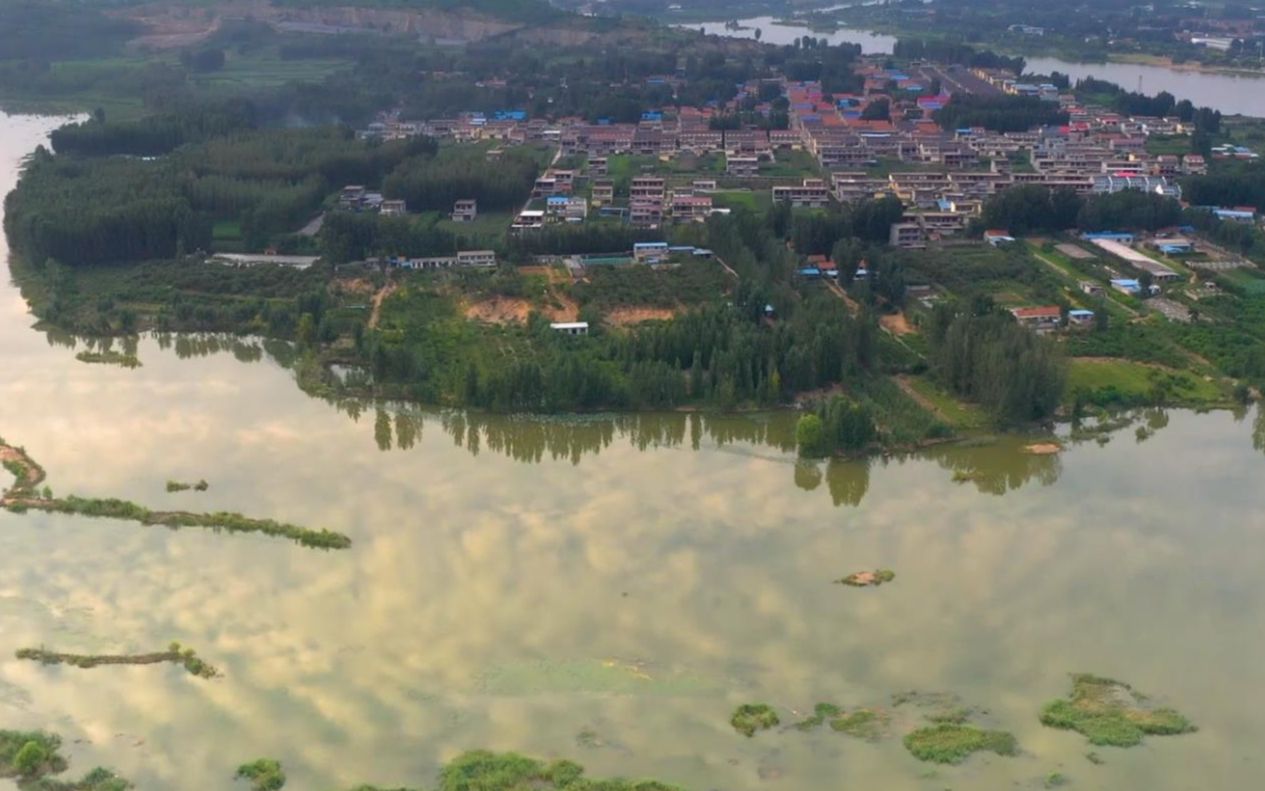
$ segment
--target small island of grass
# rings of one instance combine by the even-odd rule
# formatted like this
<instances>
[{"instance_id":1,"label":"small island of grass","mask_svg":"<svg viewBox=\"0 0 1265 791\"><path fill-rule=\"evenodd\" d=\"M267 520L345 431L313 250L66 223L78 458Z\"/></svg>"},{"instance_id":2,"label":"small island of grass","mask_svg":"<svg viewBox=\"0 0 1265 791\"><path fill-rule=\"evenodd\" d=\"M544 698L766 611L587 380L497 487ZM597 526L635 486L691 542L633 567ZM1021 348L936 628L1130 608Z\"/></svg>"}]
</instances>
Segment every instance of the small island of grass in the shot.
<instances>
[{"instance_id":1,"label":"small island of grass","mask_svg":"<svg viewBox=\"0 0 1265 791\"><path fill-rule=\"evenodd\" d=\"M76 654L50 651L44 648L21 648L15 653L18 659L39 662L46 665L59 665L64 664L83 669L88 669L106 665L147 665L165 663L180 664L189 674L202 678L214 678L219 674L215 668L198 657L193 649L185 648L173 641L166 651L127 655L97 654Z\"/></svg>"},{"instance_id":2,"label":"small island of grass","mask_svg":"<svg viewBox=\"0 0 1265 791\"><path fill-rule=\"evenodd\" d=\"M124 791L133 788L132 784L103 768L96 768L77 781L62 781L51 777L66 771L69 762L60 754L61 740L59 736L40 731L22 731L0 730L0 778L13 778L21 791Z\"/></svg>"},{"instance_id":3,"label":"small island of grass","mask_svg":"<svg viewBox=\"0 0 1265 791\"><path fill-rule=\"evenodd\" d=\"M250 781L252 791L278 791L286 785L286 777L280 762L274 759L262 758L249 763L241 765L237 770L236 779L245 779Z\"/></svg>"},{"instance_id":4,"label":"small island of grass","mask_svg":"<svg viewBox=\"0 0 1265 791\"><path fill-rule=\"evenodd\" d=\"M1073 689L1069 698L1050 702L1041 710L1040 721L1050 727L1077 731L1086 737L1090 743L1099 746L1131 747L1140 743L1145 735L1175 735L1194 731L1197 727L1175 709L1152 706L1148 698L1122 682L1089 674L1074 674Z\"/></svg>"},{"instance_id":5,"label":"small island of grass","mask_svg":"<svg viewBox=\"0 0 1265 791\"><path fill-rule=\"evenodd\" d=\"M942 723L913 731L905 736L904 743L909 752L920 760L945 764L959 764L977 751L990 751L1003 756L1012 756L1018 753L1017 742L1012 734L1003 731L986 730L963 724Z\"/></svg>"},{"instance_id":6,"label":"small island of grass","mask_svg":"<svg viewBox=\"0 0 1265 791\"><path fill-rule=\"evenodd\" d=\"M166 481L166 491L169 493L181 492L191 490L200 492L205 491L209 488L209 483L203 479L195 483L191 483L172 480Z\"/></svg>"},{"instance_id":7,"label":"small island of grass","mask_svg":"<svg viewBox=\"0 0 1265 791\"><path fill-rule=\"evenodd\" d=\"M76 359L85 363L114 365L129 368L136 368L142 365L141 361L135 355L109 350L111 351L83 351L76 354Z\"/></svg>"},{"instance_id":8,"label":"small island of grass","mask_svg":"<svg viewBox=\"0 0 1265 791\"><path fill-rule=\"evenodd\" d=\"M895 572L889 569L879 569L871 571L861 571L850 574L835 582L839 584L852 587L876 587L895 579Z\"/></svg>"},{"instance_id":9,"label":"small island of grass","mask_svg":"<svg viewBox=\"0 0 1265 791\"><path fill-rule=\"evenodd\" d=\"M202 527L230 532L254 533L287 538L305 547L325 549L345 549L351 546L351 539L346 535L325 529L313 529L267 519L253 518L230 512L201 513L185 511L155 511L135 503L113 498L85 498L72 495L54 497L47 487L41 492L37 488L45 477L45 470L22 449L0 440L0 462L15 478L15 483L8 489L0 493L0 507L15 513L33 510L129 520L145 525L160 525L175 529L183 527ZM197 489L205 482L200 482L192 487Z\"/></svg>"},{"instance_id":10,"label":"small island of grass","mask_svg":"<svg viewBox=\"0 0 1265 791\"><path fill-rule=\"evenodd\" d=\"M735 730L748 737L752 737L759 730L765 730L777 726L780 720L776 712L766 704L743 704L737 708L730 721Z\"/></svg>"},{"instance_id":11,"label":"small island of grass","mask_svg":"<svg viewBox=\"0 0 1265 791\"><path fill-rule=\"evenodd\" d=\"M814 714L811 716L790 726L798 730L805 731L814 729L822 724L828 719L839 717L842 713L842 709L837 705L830 703L818 703L814 708Z\"/></svg>"},{"instance_id":12,"label":"small island of grass","mask_svg":"<svg viewBox=\"0 0 1265 791\"><path fill-rule=\"evenodd\" d=\"M842 715L830 720L829 725L832 730L851 736L869 741L876 741L884 735L890 718L883 712L870 709L859 709L850 713Z\"/></svg>"}]
</instances>

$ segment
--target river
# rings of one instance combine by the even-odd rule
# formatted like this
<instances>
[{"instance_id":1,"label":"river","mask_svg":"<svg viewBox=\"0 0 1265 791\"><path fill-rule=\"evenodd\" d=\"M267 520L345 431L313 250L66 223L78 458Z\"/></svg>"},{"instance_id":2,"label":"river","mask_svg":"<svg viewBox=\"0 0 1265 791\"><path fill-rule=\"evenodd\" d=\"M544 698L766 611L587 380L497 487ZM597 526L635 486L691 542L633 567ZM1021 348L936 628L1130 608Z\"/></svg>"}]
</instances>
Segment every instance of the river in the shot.
<instances>
[{"instance_id":1,"label":"river","mask_svg":"<svg viewBox=\"0 0 1265 791\"><path fill-rule=\"evenodd\" d=\"M0 513L0 727L45 727L65 735L73 771L107 764L148 789L229 789L236 764L265 755L283 761L293 789L343 789L362 782L431 787L437 767L464 749L487 748L578 760L596 775L651 776L698 791L862 787L902 790L1036 788L1056 770L1084 789L1251 789L1265 774L1260 690L1265 689L1264 455L1253 447L1252 415L1170 413L1167 425L1142 444L1128 430L1104 445L1080 443L1056 458L1022 454L1020 438L981 448L946 448L909 460L796 465L788 415L707 418L683 414L565 419L490 418L313 400L296 389L291 371L255 342L140 339L137 370L79 363L69 340L34 329L21 295L0 281L0 432L44 464L55 492L126 497L151 506L233 510L342 531L355 539L351 550L321 553L281 540L35 513ZM903 749L899 735L919 723L917 711L893 709L892 736L870 743L829 731L772 731L744 739L727 724L738 703L770 702L788 722L820 701L887 708L895 691L948 691L987 711L977 721L1015 733L1023 752L1015 758L977 756L957 768L920 764ZM1038 724L1041 703L1066 694L1074 670L1120 677L1178 707L1200 726L1198 734L1151 738L1135 750L1096 748L1106 763L1090 764L1084 738ZM151 651L174 639L194 648L224 676L200 681L173 667L47 668L12 658L23 645L78 652ZM41 141L54 120L0 117L0 191L12 187L17 160ZM876 590L830 584L851 571L892 567L897 580ZM209 480L208 492L165 493L165 480Z\"/></svg>"},{"instance_id":2,"label":"river","mask_svg":"<svg viewBox=\"0 0 1265 791\"><path fill-rule=\"evenodd\" d=\"M1187 99L1199 106L1209 106L1224 113L1265 117L1265 75L1258 76L1203 72L1142 64L1073 62L1051 57L1030 56L1026 58L1028 72L1046 74L1057 71L1067 74L1074 80L1090 76L1114 82L1129 90L1138 90L1139 79L1143 93L1152 94L1167 91L1179 99ZM814 32L803 26L778 24L771 15L739 20L740 30L726 29L723 22L681 25L691 29L701 29L710 34L753 39L757 28L761 31L760 41L785 46L806 35L827 39L832 44L860 44L864 53L890 54L897 40L895 36L842 27L830 32Z\"/></svg>"}]
</instances>

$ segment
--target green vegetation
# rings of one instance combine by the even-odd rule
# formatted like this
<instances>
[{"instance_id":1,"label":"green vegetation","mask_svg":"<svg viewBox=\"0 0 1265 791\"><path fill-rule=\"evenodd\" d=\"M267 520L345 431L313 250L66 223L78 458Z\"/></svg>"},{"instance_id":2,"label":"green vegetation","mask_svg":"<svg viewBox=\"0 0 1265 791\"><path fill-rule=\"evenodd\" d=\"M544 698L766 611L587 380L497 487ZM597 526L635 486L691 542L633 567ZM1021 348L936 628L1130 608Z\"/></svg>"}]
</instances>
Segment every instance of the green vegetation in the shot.
<instances>
[{"instance_id":1,"label":"green vegetation","mask_svg":"<svg viewBox=\"0 0 1265 791\"><path fill-rule=\"evenodd\" d=\"M916 730L905 736L904 745L918 760L947 764L960 764L976 751L989 751L1004 756L1017 755L1018 748L1015 738L1005 731L984 730L967 725L943 723Z\"/></svg>"},{"instance_id":2,"label":"green vegetation","mask_svg":"<svg viewBox=\"0 0 1265 791\"><path fill-rule=\"evenodd\" d=\"M1049 789L1061 787L1068 784L1070 781L1067 776L1059 772L1052 772L1045 778L1044 783L1045 788Z\"/></svg>"},{"instance_id":3,"label":"green vegetation","mask_svg":"<svg viewBox=\"0 0 1265 791\"><path fill-rule=\"evenodd\" d=\"M1192 732L1197 728L1180 713L1170 708L1155 707L1148 698L1122 682L1086 674L1077 674L1072 677L1073 689L1069 698L1050 702L1041 710L1040 721L1047 726L1078 731L1085 736L1092 745L1129 747L1140 744L1145 735L1171 735Z\"/></svg>"},{"instance_id":4,"label":"green vegetation","mask_svg":"<svg viewBox=\"0 0 1265 791\"><path fill-rule=\"evenodd\" d=\"M1122 359L1096 359L1090 360L1073 358L1069 362L1069 370L1066 403L1103 406L1116 408L1157 404L1180 404L1199 405L1222 404L1228 401L1227 393L1214 381L1209 381L1188 371L1179 371Z\"/></svg>"},{"instance_id":5,"label":"green vegetation","mask_svg":"<svg viewBox=\"0 0 1265 791\"><path fill-rule=\"evenodd\" d=\"M206 491L209 487L208 482L203 479L193 484L171 480L166 481L166 492L171 493L192 490L201 492Z\"/></svg>"},{"instance_id":6,"label":"green vegetation","mask_svg":"<svg viewBox=\"0 0 1265 791\"><path fill-rule=\"evenodd\" d=\"M743 704L737 708L730 721L735 730L748 737L753 737L758 730L765 730L777 726L780 720L776 712L769 706L765 704Z\"/></svg>"},{"instance_id":7,"label":"green vegetation","mask_svg":"<svg viewBox=\"0 0 1265 791\"><path fill-rule=\"evenodd\" d=\"M78 781L64 781L52 777L67 770L68 763L60 753L61 739L56 735L38 731L20 731L0 730L0 778L15 778L19 791L125 791L132 788L132 784L103 768L94 769Z\"/></svg>"},{"instance_id":8,"label":"green vegetation","mask_svg":"<svg viewBox=\"0 0 1265 791\"><path fill-rule=\"evenodd\" d=\"M815 705L813 715L793 725L795 729L803 731L813 730L823 724L826 720L838 717L843 713L841 708L834 704L830 703L819 703Z\"/></svg>"},{"instance_id":9,"label":"green vegetation","mask_svg":"<svg viewBox=\"0 0 1265 791\"><path fill-rule=\"evenodd\" d=\"M143 654L123 655L96 654L90 655L54 652L41 648L21 648L15 653L18 659L38 662L45 665L58 665L65 664L84 669L88 669L106 665L146 665L164 663L180 664L189 674L206 679L217 677L218 673L216 669L197 656L193 649L182 648L179 643L173 642L166 651Z\"/></svg>"},{"instance_id":10,"label":"green vegetation","mask_svg":"<svg viewBox=\"0 0 1265 791\"><path fill-rule=\"evenodd\" d=\"M246 779L250 781L252 791L278 791L286 785L286 776L279 761L266 758L261 758L252 762L242 765L237 769L236 777L240 779Z\"/></svg>"},{"instance_id":11,"label":"green vegetation","mask_svg":"<svg viewBox=\"0 0 1265 791\"><path fill-rule=\"evenodd\" d=\"M940 304L933 313L929 335L934 375L952 391L984 406L1002 422L1025 423L1049 418L1059 404L1066 380L1066 366L1061 354L1051 342L1016 324L1008 315L993 311L975 315L958 311L952 305Z\"/></svg>"},{"instance_id":12,"label":"green vegetation","mask_svg":"<svg viewBox=\"0 0 1265 791\"><path fill-rule=\"evenodd\" d=\"M895 579L895 572L889 569L877 569L879 570L854 572L837 581L838 584L854 587L876 587Z\"/></svg>"},{"instance_id":13,"label":"green vegetation","mask_svg":"<svg viewBox=\"0 0 1265 791\"><path fill-rule=\"evenodd\" d=\"M352 541L345 535L324 529L312 529L268 519L257 519L230 512L198 513L179 511L154 511L134 503L113 498L86 498L70 495L52 499L25 499L6 504L10 511L20 511L31 509L60 513L135 521L145 525L160 525L172 528L201 527L233 533L253 533L286 538L306 547L324 549L347 549Z\"/></svg>"},{"instance_id":14,"label":"green vegetation","mask_svg":"<svg viewBox=\"0 0 1265 791\"><path fill-rule=\"evenodd\" d=\"M963 128L980 126L997 132L1017 132L1026 131L1036 126L1060 125L1068 123L1068 114L1055 103L1045 102L1038 98L1006 95L986 96L971 94L957 94L951 103L933 113L933 117L942 128L949 131Z\"/></svg>"},{"instance_id":15,"label":"green vegetation","mask_svg":"<svg viewBox=\"0 0 1265 791\"><path fill-rule=\"evenodd\" d=\"M34 489L44 478L43 469L21 450L0 440L0 458L18 480L0 498L0 506L15 513L22 513L30 509L87 516L130 520L146 525L160 525L172 528L189 527L203 527L235 533L254 533L287 538L307 547L325 549L345 549L351 545L351 539L345 535L324 529L313 529L267 519L257 519L230 512L200 513L181 511L154 511L134 503L112 498L86 498L70 495L55 499L48 490L38 494Z\"/></svg>"},{"instance_id":16,"label":"green vegetation","mask_svg":"<svg viewBox=\"0 0 1265 791\"><path fill-rule=\"evenodd\" d=\"M832 730L869 741L874 741L882 737L886 729L889 718L881 712L867 709L862 709L830 719L829 725Z\"/></svg>"},{"instance_id":17,"label":"green vegetation","mask_svg":"<svg viewBox=\"0 0 1265 791\"><path fill-rule=\"evenodd\" d=\"M112 351L95 352L91 351L83 351L76 354L76 359L82 362L89 363L117 365L122 367L133 368L141 366L141 362L135 355Z\"/></svg>"},{"instance_id":18,"label":"green vegetation","mask_svg":"<svg viewBox=\"0 0 1265 791\"><path fill-rule=\"evenodd\" d=\"M868 405L841 397L834 397L819 408L817 413L807 414L801 417L796 429L797 446L802 457L813 458L823 457L837 452L854 453L864 450L878 437L878 430Z\"/></svg>"}]
</instances>

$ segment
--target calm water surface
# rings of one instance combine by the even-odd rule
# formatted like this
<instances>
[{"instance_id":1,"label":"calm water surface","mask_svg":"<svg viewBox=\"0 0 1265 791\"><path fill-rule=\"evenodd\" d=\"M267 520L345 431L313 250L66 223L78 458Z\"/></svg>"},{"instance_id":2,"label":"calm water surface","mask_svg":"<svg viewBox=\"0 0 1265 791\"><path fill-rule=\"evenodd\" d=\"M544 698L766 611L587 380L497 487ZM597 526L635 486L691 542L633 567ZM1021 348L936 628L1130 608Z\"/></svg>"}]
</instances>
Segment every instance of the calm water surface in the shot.
<instances>
[{"instance_id":1,"label":"calm water surface","mask_svg":"<svg viewBox=\"0 0 1265 791\"><path fill-rule=\"evenodd\" d=\"M148 789L230 789L233 766L264 754L284 761L294 789L429 783L438 765L465 749L483 747L579 760L594 773L654 776L695 789L1034 789L1053 770L1070 776L1078 789L1224 789L1257 787L1265 773L1263 548L1265 455L1253 448L1253 417L1180 413L1143 445L1128 431L1104 446L1083 444L1054 459L1022 455L1016 442L885 463L796 466L784 417L709 420L678 415L575 421L486 419L365 407L358 417L297 391L290 372L252 344L140 341L138 370L79 364L71 347L36 329L15 287L0 285L0 431L46 465L53 490L269 516L350 533L353 549L323 554L282 541L51 515L0 513L0 727L43 726L66 735L75 769L110 764ZM981 722L1015 732L1024 754L933 769L910 758L895 737L872 745L830 732L770 732L745 740L726 724L737 703L767 700L789 719L820 701L877 706L904 689L951 691L990 712ZM1151 739L1134 750L1099 749L1106 765L1090 765L1081 736L1042 728L1035 717L1042 702L1067 692L1069 671L1117 675L1179 707L1202 727L1196 735ZM150 650L175 639L195 648L225 675L206 683L168 666L79 670L23 664L8 657L26 644L85 651ZM0 187L11 187L18 158L42 140L52 119L0 118ZM849 571L891 566L898 581L875 591L829 584ZM165 494L165 479L208 479L208 493ZM917 719L897 710L898 734ZM972 473L978 482L953 483L954 470Z\"/></svg>"},{"instance_id":2,"label":"calm water surface","mask_svg":"<svg viewBox=\"0 0 1265 791\"><path fill-rule=\"evenodd\" d=\"M1030 56L1027 60L1027 71L1037 73L1063 72L1075 80L1090 76L1116 83L1130 90L1137 90L1140 82L1143 93L1152 94L1167 91L1179 99L1187 99L1199 106L1210 106L1225 113L1265 117L1265 76L1202 73L1152 65L1072 62L1057 58ZM890 54L897 40L895 36L842 27L830 32L815 32L803 26L778 24L771 15L738 20L743 29L729 30L720 22L681 25L687 28L702 29L709 34L754 39L756 27L761 30L761 42L783 45L790 44L806 35L828 40L832 44L860 44L864 53Z\"/></svg>"}]
</instances>

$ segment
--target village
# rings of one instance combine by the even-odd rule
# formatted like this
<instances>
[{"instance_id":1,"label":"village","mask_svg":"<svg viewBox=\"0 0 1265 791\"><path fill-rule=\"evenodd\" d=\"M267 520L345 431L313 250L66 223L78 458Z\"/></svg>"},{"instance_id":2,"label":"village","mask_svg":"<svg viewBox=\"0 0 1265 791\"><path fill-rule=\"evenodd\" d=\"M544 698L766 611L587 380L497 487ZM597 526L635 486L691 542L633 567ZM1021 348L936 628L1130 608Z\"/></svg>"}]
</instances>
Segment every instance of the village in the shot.
<instances>
[{"instance_id":1,"label":"village","mask_svg":"<svg viewBox=\"0 0 1265 791\"><path fill-rule=\"evenodd\" d=\"M736 207L765 208L786 203L795 213L893 196L905 207L886 240L892 249L933 252L977 245L1026 245L1006 228L980 228L982 209L988 199L1016 185L1034 185L1089 196L1132 190L1182 200L1181 177L1208 173L1208 157L1187 151L1195 125L1178 119L1130 115L1086 102L1048 82L1022 82L1004 70L914 63L902 70L883 58L862 58L857 67L865 88L856 94L830 95L818 82L754 81L741 85L736 98L726 106L645 112L638 124L567 118L550 121L512 110L425 121L406 121L387 113L358 134L381 141L427 136L452 144L483 146L490 161L519 145L545 146L554 151L553 163L536 179L529 201L516 213L494 217L506 235L518 236L583 224L619 225L664 234L663 239L640 242L621 254L539 256L537 263L565 266L573 281L585 279L585 266L640 263L658 267L679 265L683 259L713 258L712 250L667 242L670 228L731 212ZM1091 327L1106 293L1124 298L1132 313L1142 300L1169 320L1190 321L1191 310L1163 296L1166 288L1179 288L1196 300L1217 289L1208 274L1254 265L1182 226L1145 235L1113 230L1062 241L1038 255L1067 283L1065 305L1019 304L1009 309L1020 323L1040 332ZM943 130L931 115L961 97L1025 96L1066 114L1067 122L1005 133L974 127ZM495 250L478 248L439 258L386 258L389 266L415 270L497 266ZM407 206L349 186L340 198L341 207L403 216ZM839 267L828 256L804 254L797 274L802 281L839 281ZM475 197L455 201L448 218L454 223L487 223ZM1203 206L1223 222L1256 224L1256 207ZM787 129L725 124L742 112L762 118L784 111ZM1226 145L1211 149L1213 158L1253 160L1259 156L1246 147ZM560 321L559 331L582 334L588 327ZM870 276L864 264L848 274L849 282ZM1094 278L1077 264L1102 263ZM936 294L915 287L928 305ZM675 77L651 78L671 85Z\"/></svg>"}]
</instances>

